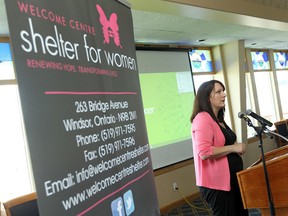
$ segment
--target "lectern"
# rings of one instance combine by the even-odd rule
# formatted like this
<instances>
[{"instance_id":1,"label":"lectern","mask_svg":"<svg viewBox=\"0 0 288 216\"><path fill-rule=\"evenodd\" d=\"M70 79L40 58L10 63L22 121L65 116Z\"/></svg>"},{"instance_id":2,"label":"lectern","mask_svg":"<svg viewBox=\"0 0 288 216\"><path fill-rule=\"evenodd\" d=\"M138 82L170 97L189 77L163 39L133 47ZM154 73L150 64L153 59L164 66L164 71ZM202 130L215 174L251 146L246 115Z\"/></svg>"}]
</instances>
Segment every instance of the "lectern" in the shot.
<instances>
[{"instance_id":1,"label":"lectern","mask_svg":"<svg viewBox=\"0 0 288 216\"><path fill-rule=\"evenodd\" d=\"M270 185L272 197L275 209L276 216L288 216L288 145L287 145L266 153L264 156L265 161L269 178ZM263 166L262 161L262 158L261 158L246 169L237 173L237 176L244 206L244 208L256 208L261 209L262 216L270 216L268 195L267 188Z\"/></svg>"}]
</instances>

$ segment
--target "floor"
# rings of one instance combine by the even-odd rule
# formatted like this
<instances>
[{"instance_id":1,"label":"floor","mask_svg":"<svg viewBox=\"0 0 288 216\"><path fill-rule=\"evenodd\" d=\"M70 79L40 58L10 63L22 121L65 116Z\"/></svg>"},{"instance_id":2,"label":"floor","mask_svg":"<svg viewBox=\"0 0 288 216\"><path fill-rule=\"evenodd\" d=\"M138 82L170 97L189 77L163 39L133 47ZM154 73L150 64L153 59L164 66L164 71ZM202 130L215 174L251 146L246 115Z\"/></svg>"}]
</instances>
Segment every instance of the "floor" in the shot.
<instances>
[{"instance_id":1,"label":"floor","mask_svg":"<svg viewBox=\"0 0 288 216\"><path fill-rule=\"evenodd\" d=\"M212 216L212 213L207 205L205 201L200 198L197 199L185 204L175 209L166 214L161 215L163 216ZM261 214L260 210L256 209L249 209L249 216L261 216Z\"/></svg>"}]
</instances>

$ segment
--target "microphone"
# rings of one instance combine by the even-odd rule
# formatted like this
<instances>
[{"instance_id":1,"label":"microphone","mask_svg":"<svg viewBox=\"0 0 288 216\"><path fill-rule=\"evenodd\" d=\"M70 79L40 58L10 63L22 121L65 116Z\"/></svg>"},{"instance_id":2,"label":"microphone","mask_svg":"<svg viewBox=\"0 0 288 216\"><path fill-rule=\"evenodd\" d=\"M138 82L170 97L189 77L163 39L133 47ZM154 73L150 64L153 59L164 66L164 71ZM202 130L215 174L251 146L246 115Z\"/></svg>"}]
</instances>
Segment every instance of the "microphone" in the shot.
<instances>
[{"instance_id":1,"label":"microphone","mask_svg":"<svg viewBox=\"0 0 288 216\"><path fill-rule=\"evenodd\" d=\"M264 118L255 113L250 109L248 109L247 111L246 109L246 114L254 118L259 121L262 125L263 126L269 126L269 127L273 126L273 123L272 123Z\"/></svg>"},{"instance_id":2,"label":"microphone","mask_svg":"<svg viewBox=\"0 0 288 216\"><path fill-rule=\"evenodd\" d=\"M238 115L239 118L244 119L247 123L248 125L252 124L252 123L249 117L242 112L239 112Z\"/></svg>"}]
</instances>

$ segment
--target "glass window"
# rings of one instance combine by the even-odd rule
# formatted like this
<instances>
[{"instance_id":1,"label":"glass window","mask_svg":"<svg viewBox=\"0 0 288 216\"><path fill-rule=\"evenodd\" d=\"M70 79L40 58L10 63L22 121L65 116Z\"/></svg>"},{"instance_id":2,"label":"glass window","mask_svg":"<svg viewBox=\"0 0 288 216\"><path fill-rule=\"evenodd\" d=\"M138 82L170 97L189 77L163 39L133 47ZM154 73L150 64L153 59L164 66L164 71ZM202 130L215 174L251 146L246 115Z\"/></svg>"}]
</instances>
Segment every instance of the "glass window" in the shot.
<instances>
[{"instance_id":1,"label":"glass window","mask_svg":"<svg viewBox=\"0 0 288 216\"><path fill-rule=\"evenodd\" d=\"M10 48L10 44L7 42L0 42L0 80L4 80L15 79L14 71L13 66L12 57Z\"/></svg>"},{"instance_id":2,"label":"glass window","mask_svg":"<svg viewBox=\"0 0 288 216\"><path fill-rule=\"evenodd\" d=\"M245 78L246 84L246 109L249 109L253 110L252 106L251 95L252 89L250 89L250 87L249 83L251 83L250 79L250 75L251 74L247 73L245 75L246 80ZM253 127L251 127L247 125L247 137L252 137L256 135L256 133ZM252 118L250 118L254 126L255 124L256 126L256 123L254 119Z\"/></svg>"},{"instance_id":3,"label":"glass window","mask_svg":"<svg viewBox=\"0 0 288 216\"><path fill-rule=\"evenodd\" d=\"M254 72L255 78L256 87L258 98L258 102L261 116L269 121L274 122L276 121L276 116L275 112L274 103L271 85L272 85L271 79L270 74L271 76L271 72L256 72L255 74Z\"/></svg>"},{"instance_id":4,"label":"glass window","mask_svg":"<svg viewBox=\"0 0 288 216\"><path fill-rule=\"evenodd\" d=\"M194 83L195 91L196 93L198 89L202 83L213 79L213 75L194 75L193 77Z\"/></svg>"},{"instance_id":5,"label":"glass window","mask_svg":"<svg viewBox=\"0 0 288 216\"><path fill-rule=\"evenodd\" d=\"M18 96L18 90L17 85L0 85L0 96L1 100L0 113L0 129L1 133L0 140L0 161L1 167L0 190L0 200L7 200L22 195L32 192L31 183L31 178L29 170L29 166L27 160L27 153L26 149L25 136L23 130L22 117L20 107L20 102Z\"/></svg>"},{"instance_id":6,"label":"glass window","mask_svg":"<svg viewBox=\"0 0 288 216\"><path fill-rule=\"evenodd\" d=\"M251 54L252 62L253 66L253 70L270 70L270 64L268 54L268 52L264 51L252 51Z\"/></svg>"},{"instance_id":7,"label":"glass window","mask_svg":"<svg viewBox=\"0 0 288 216\"><path fill-rule=\"evenodd\" d=\"M1 133L0 140L0 164L2 164L1 171L5 176L0 177L0 200L5 201L28 193L32 192L34 188L33 178L30 169L30 164L27 155L27 146L25 136L20 103L19 98L18 86L15 84L15 76L11 52L9 42L5 40L4 42L0 42L0 97L1 102L0 111L0 129ZM9 80L9 84L1 81Z\"/></svg>"},{"instance_id":8,"label":"glass window","mask_svg":"<svg viewBox=\"0 0 288 216\"><path fill-rule=\"evenodd\" d=\"M273 52L273 54L275 65L276 70L287 69L288 69L288 53L286 52L280 51L278 52Z\"/></svg>"},{"instance_id":9,"label":"glass window","mask_svg":"<svg viewBox=\"0 0 288 216\"><path fill-rule=\"evenodd\" d=\"M213 67L211 55L211 51L206 49L207 50L201 49L194 49L196 50L192 50L189 52L189 56L191 64L192 71L193 73L202 72L213 72Z\"/></svg>"},{"instance_id":10,"label":"glass window","mask_svg":"<svg viewBox=\"0 0 288 216\"><path fill-rule=\"evenodd\" d=\"M288 91L288 71L277 71L276 74L277 74L277 78L278 82L279 92L281 103L282 108L283 116L284 119L288 119L288 104L287 95L286 95Z\"/></svg>"}]
</instances>

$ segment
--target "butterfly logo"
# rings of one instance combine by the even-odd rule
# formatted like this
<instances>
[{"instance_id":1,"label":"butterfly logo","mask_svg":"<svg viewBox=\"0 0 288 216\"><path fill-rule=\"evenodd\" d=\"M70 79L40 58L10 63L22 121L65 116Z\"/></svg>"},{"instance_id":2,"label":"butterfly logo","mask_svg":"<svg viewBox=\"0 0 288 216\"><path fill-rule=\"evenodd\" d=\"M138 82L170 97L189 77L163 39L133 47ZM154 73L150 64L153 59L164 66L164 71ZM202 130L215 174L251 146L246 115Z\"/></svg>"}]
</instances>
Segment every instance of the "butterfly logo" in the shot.
<instances>
[{"instance_id":1,"label":"butterfly logo","mask_svg":"<svg viewBox=\"0 0 288 216\"><path fill-rule=\"evenodd\" d=\"M100 5L96 4L96 9L98 10L100 17L100 22L102 26L102 28L104 39L103 43L105 44L109 44L110 42L110 38L114 38L114 42L116 46L120 47L122 49L120 42L119 31L118 33L119 28L117 22L117 14L113 12L108 20L103 10Z\"/></svg>"}]
</instances>

